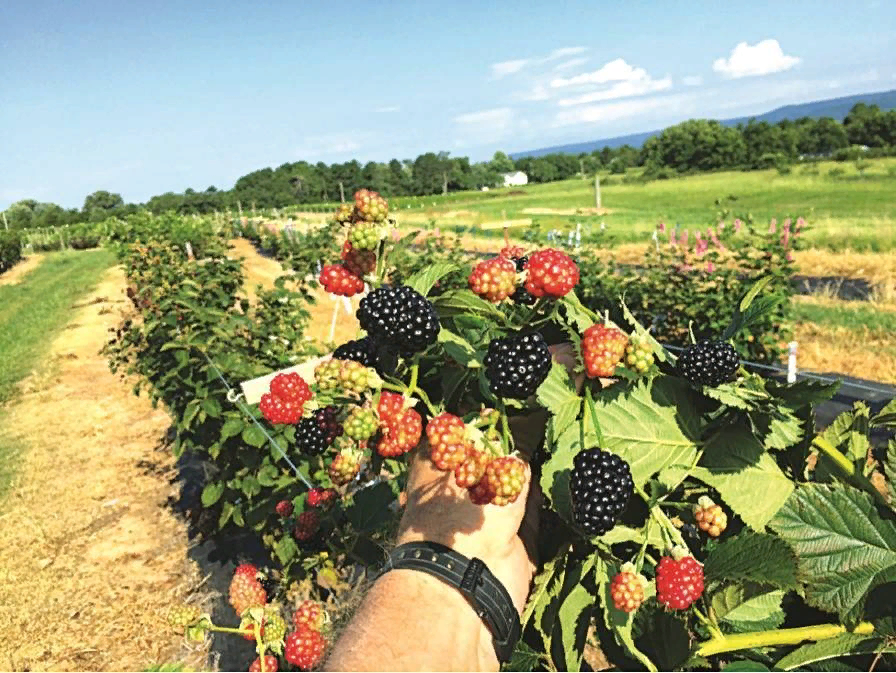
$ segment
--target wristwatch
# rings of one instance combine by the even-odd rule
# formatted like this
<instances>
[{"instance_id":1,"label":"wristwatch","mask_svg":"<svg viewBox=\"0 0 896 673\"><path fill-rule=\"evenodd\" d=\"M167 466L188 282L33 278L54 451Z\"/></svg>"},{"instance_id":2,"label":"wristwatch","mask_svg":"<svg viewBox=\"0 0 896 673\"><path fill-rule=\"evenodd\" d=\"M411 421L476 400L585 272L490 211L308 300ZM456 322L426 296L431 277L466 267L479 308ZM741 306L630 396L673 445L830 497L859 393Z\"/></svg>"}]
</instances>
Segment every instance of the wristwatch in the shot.
<instances>
[{"instance_id":1,"label":"wristwatch","mask_svg":"<svg viewBox=\"0 0 896 673\"><path fill-rule=\"evenodd\" d=\"M461 592L492 633L496 653L500 662L508 662L522 633L519 615L508 592L503 585L491 572L483 561L477 558L470 559L442 544L424 541L407 543L394 548L376 579L392 569L414 569L433 575Z\"/></svg>"}]
</instances>

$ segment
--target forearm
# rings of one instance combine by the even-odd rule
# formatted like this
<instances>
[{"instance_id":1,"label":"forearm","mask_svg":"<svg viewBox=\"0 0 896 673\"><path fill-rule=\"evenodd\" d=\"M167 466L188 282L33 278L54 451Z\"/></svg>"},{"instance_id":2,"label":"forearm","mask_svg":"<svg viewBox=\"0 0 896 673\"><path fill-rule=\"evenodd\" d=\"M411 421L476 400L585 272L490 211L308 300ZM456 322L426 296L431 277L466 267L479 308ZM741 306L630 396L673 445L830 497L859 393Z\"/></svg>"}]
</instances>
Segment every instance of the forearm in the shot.
<instances>
[{"instance_id":1,"label":"forearm","mask_svg":"<svg viewBox=\"0 0 896 673\"><path fill-rule=\"evenodd\" d=\"M381 670L412 671L498 671L499 667L490 632L461 593L438 579L419 571L403 569L388 572L374 583L357 613L337 642L324 670L364 671Z\"/></svg>"}]
</instances>

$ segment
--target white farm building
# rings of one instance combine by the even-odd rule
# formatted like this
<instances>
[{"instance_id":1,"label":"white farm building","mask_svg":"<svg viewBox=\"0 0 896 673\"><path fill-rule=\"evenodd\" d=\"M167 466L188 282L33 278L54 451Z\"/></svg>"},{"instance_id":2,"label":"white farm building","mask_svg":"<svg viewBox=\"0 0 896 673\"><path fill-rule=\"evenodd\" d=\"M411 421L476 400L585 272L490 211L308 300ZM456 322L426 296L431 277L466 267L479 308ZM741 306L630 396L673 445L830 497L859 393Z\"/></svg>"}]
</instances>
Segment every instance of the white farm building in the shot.
<instances>
[{"instance_id":1,"label":"white farm building","mask_svg":"<svg viewBox=\"0 0 896 673\"><path fill-rule=\"evenodd\" d=\"M502 174L504 187L528 185L528 177L526 173L522 171L515 171Z\"/></svg>"}]
</instances>

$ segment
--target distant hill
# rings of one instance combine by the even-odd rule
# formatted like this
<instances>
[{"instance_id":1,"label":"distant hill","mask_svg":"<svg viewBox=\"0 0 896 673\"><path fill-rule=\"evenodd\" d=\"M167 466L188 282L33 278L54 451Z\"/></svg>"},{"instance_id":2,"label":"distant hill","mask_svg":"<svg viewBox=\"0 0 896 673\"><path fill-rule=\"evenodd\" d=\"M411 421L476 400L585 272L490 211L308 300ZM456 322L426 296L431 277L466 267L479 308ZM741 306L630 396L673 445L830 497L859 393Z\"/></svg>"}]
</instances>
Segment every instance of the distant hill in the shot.
<instances>
[{"instance_id":1,"label":"distant hill","mask_svg":"<svg viewBox=\"0 0 896 673\"><path fill-rule=\"evenodd\" d=\"M735 126L740 123L746 123L751 119L773 123L786 119L830 117L841 121L856 103L864 102L870 105L875 104L884 110L896 108L896 90L868 93L791 105L783 106L762 114L723 120L722 125ZM553 153L579 154L583 152L589 153L606 146L614 148L627 144L638 148L649 138L662 132L662 129L585 142L561 145L509 154L514 159L530 156L535 157Z\"/></svg>"}]
</instances>

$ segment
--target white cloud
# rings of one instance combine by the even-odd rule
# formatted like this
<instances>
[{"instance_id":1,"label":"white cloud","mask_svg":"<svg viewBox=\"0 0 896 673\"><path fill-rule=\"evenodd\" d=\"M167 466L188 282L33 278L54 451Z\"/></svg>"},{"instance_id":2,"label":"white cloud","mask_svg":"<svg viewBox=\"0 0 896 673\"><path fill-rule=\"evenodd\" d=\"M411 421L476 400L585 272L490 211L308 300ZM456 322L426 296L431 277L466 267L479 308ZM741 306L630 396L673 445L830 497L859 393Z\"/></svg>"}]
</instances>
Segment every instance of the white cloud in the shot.
<instances>
[{"instance_id":1,"label":"white cloud","mask_svg":"<svg viewBox=\"0 0 896 673\"><path fill-rule=\"evenodd\" d=\"M511 108L506 107L502 107L458 115L454 119L455 123L479 127L487 126L491 127L508 125L512 119L513 115Z\"/></svg>"},{"instance_id":2,"label":"white cloud","mask_svg":"<svg viewBox=\"0 0 896 673\"><path fill-rule=\"evenodd\" d=\"M555 78L550 83L551 88L559 88L590 84L605 84L610 82L635 80L647 77L646 71L642 68L635 68L620 57L607 63L598 70L566 78Z\"/></svg>"},{"instance_id":3,"label":"white cloud","mask_svg":"<svg viewBox=\"0 0 896 673\"><path fill-rule=\"evenodd\" d=\"M638 96L670 89L672 85L672 79L668 76L660 80L654 80L645 74L645 78L637 80L618 82L605 89L584 94L570 98L560 99L557 105L564 107L628 97Z\"/></svg>"},{"instance_id":4,"label":"white cloud","mask_svg":"<svg viewBox=\"0 0 896 673\"><path fill-rule=\"evenodd\" d=\"M703 82L703 77L698 75L696 76L685 76L682 81L685 86L700 86Z\"/></svg>"},{"instance_id":5,"label":"white cloud","mask_svg":"<svg viewBox=\"0 0 896 673\"><path fill-rule=\"evenodd\" d=\"M765 39L753 45L742 42L736 45L727 59L723 58L716 59L713 63L713 70L728 78L736 78L765 75L788 70L800 62L800 58L785 54L776 39Z\"/></svg>"},{"instance_id":6,"label":"white cloud","mask_svg":"<svg viewBox=\"0 0 896 673\"><path fill-rule=\"evenodd\" d=\"M693 100L691 96L664 96L648 98L643 98L591 106L579 107L560 111L555 115L552 126L558 127L581 124L603 123L632 118L650 111L661 109L665 112L676 112L685 109L685 104Z\"/></svg>"},{"instance_id":7,"label":"white cloud","mask_svg":"<svg viewBox=\"0 0 896 673\"><path fill-rule=\"evenodd\" d=\"M588 51L588 47L577 46L575 47L567 47L554 49L544 60L547 61L570 57L571 56L576 56L584 53Z\"/></svg>"},{"instance_id":8,"label":"white cloud","mask_svg":"<svg viewBox=\"0 0 896 673\"><path fill-rule=\"evenodd\" d=\"M554 66L554 71L561 71L579 67L585 64L589 60L584 57L578 57L580 58L575 58L564 61Z\"/></svg>"},{"instance_id":9,"label":"white cloud","mask_svg":"<svg viewBox=\"0 0 896 673\"><path fill-rule=\"evenodd\" d=\"M536 83L530 90L520 95L523 100L530 101L543 101L551 98L551 93L543 83Z\"/></svg>"},{"instance_id":10,"label":"white cloud","mask_svg":"<svg viewBox=\"0 0 896 673\"><path fill-rule=\"evenodd\" d=\"M510 60L493 64L491 66L492 75L494 79L499 79L509 75L517 73L523 69L529 62L529 59L518 59L514 60Z\"/></svg>"},{"instance_id":11,"label":"white cloud","mask_svg":"<svg viewBox=\"0 0 896 673\"><path fill-rule=\"evenodd\" d=\"M400 111L400 106L384 106L375 109L375 112L380 113L385 113L396 112Z\"/></svg>"},{"instance_id":12,"label":"white cloud","mask_svg":"<svg viewBox=\"0 0 896 673\"><path fill-rule=\"evenodd\" d=\"M296 154L303 158L310 156L332 155L345 154L361 149L361 144L351 136L347 134L326 134L322 135L304 137L302 144L296 150Z\"/></svg>"}]
</instances>

